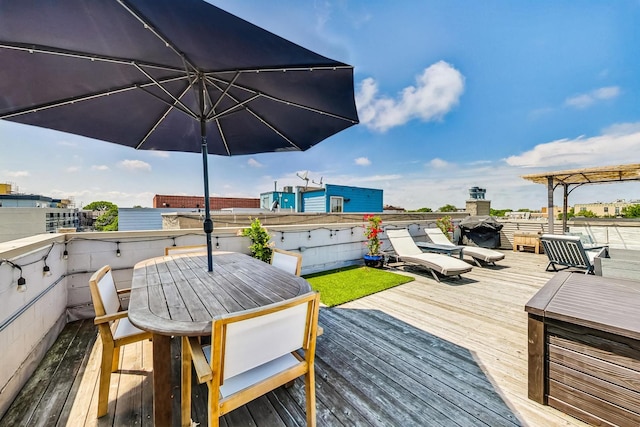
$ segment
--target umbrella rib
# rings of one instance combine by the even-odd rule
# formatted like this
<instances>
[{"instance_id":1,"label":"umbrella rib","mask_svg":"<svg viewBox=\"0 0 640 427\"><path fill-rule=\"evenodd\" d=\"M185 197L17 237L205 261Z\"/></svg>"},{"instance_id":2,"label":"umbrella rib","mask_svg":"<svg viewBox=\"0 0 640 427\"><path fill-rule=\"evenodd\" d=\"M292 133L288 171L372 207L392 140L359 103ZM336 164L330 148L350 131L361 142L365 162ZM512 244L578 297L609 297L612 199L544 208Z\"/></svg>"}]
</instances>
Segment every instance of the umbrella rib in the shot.
<instances>
[{"instance_id":1,"label":"umbrella rib","mask_svg":"<svg viewBox=\"0 0 640 427\"><path fill-rule=\"evenodd\" d=\"M231 81L224 90L215 103L212 107L212 113L215 114L215 110L216 108L222 100L229 90L234 84L238 77L239 77L240 73L236 73ZM217 84L216 87L218 88Z\"/></svg>"},{"instance_id":2,"label":"umbrella rib","mask_svg":"<svg viewBox=\"0 0 640 427\"><path fill-rule=\"evenodd\" d=\"M309 111L315 113L350 122L354 124L359 123L356 120L329 112L290 101L285 100L255 90L249 87L237 84L233 84L233 87L252 93L258 96L255 96L243 102L244 104L257 98L258 97L264 97L273 101ZM207 79L219 89L221 88L213 82L221 82L229 85L225 91L226 93L232 84L224 80L211 76L207 76ZM207 119L216 118L217 114L209 117ZM219 114L228 114L228 110ZM238 101L229 95L227 95L236 102Z\"/></svg>"},{"instance_id":3,"label":"umbrella rib","mask_svg":"<svg viewBox=\"0 0 640 427\"><path fill-rule=\"evenodd\" d=\"M239 109L239 108L244 107L250 102L260 97L260 94L257 94L239 103L237 100L230 96L231 100L232 98L236 104L229 108L219 113L211 112L214 113L206 117L206 121L216 120L232 113Z\"/></svg>"},{"instance_id":4,"label":"umbrella rib","mask_svg":"<svg viewBox=\"0 0 640 427\"><path fill-rule=\"evenodd\" d=\"M271 130L278 135L292 146L298 150L302 151L298 145L297 145L291 140L281 132L265 120L259 115L250 108L249 108L244 105L261 96L262 95L256 92L256 95L244 101L240 102L230 94L226 94L237 104L232 107L219 114L218 114L207 120L215 120L218 124L219 129L220 127L219 118L220 118L231 113L231 111L240 107L245 106L245 109L247 111L255 117ZM218 88L216 84L212 82L212 84ZM220 130L222 136L222 130Z\"/></svg>"},{"instance_id":5,"label":"umbrella rib","mask_svg":"<svg viewBox=\"0 0 640 427\"><path fill-rule=\"evenodd\" d=\"M135 18L143 24L144 28L150 31L156 37L164 43L166 47L170 49L192 68L192 70L197 70L197 67L190 61L186 57L177 47L170 42L168 38L164 37L156 28L147 21L145 16L125 1L123 0L117 0L120 5L124 8Z\"/></svg>"},{"instance_id":6,"label":"umbrella rib","mask_svg":"<svg viewBox=\"0 0 640 427\"><path fill-rule=\"evenodd\" d=\"M10 42L4 41L0 41L0 48L27 52L31 54L37 53L68 57L93 61L112 63L129 66L134 65L166 71L179 72L184 73L185 69L158 64L130 59L101 55L61 49L42 45L32 45L21 43Z\"/></svg>"},{"instance_id":7,"label":"umbrella rib","mask_svg":"<svg viewBox=\"0 0 640 427\"><path fill-rule=\"evenodd\" d=\"M168 103L164 100L161 100L170 106L161 116L156 122L150 129L147 133L135 147L135 149L140 149L151 135L172 110L172 109L176 107ZM184 91L180 95L180 99L194 86L191 84L186 87ZM182 111L179 108L177 109ZM151 94L155 96L157 95Z\"/></svg>"},{"instance_id":8,"label":"umbrella rib","mask_svg":"<svg viewBox=\"0 0 640 427\"><path fill-rule=\"evenodd\" d=\"M240 73L247 73L249 74L265 72L286 72L305 71L305 72L338 70L349 69L353 69L353 66L347 65L301 65L299 66L292 66L280 67L274 66L262 68L248 68L244 69L242 68L223 70L208 71L204 73L210 76L219 74Z\"/></svg>"},{"instance_id":9,"label":"umbrella rib","mask_svg":"<svg viewBox=\"0 0 640 427\"><path fill-rule=\"evenodd\" d=\"M161 84L153 77L141 68L134 64L139 71L143 74L150 80L166 94L173 99L175 104L179 105L182 108L178 108L190 115L195 119L199 119L198 118L197 114L192 111L177 98L171 93ZM154 95L149 91L145 90L145 92ZM160 99L162 98L155 96Z\"/></svg>"},{"instance_id":10,"label":"umbrella rib","mask_svg":"<svg viewBox=\"0 0 640 427\"><path fill-rule=\"evenodd\" d=\"M231 156L231 153L227 143L227 141L221 126L220 121L216 119L216 124L223 143L228 156Z\"/></svg>"},{"instance_id":11,"label":"umbrella rib","mask_svg":"<svg viewBox=\"0 0 640 427\"><path fill-rule=\"evenodd\" d=\"M266 126L286 141L292 146L299 151L302 151L300 147L297 145L281 132L261 117L256 113L249 108L247 108L247 111L259 120Z\"/></svg>"},{"instance_id":12,"label":"umbrella rib","mask_svg":"<svg viewBox=\"0 0 640 427\"><path fill-rule=\"evenodd\" d=\"M155 85L155 83L146 83L142 85L138 84L115 89L111 89L93 94L70 98L54 102L32 106L0 115L0 119L6 119L57 107L82 102L115 94L126 92L137 89L142 89L147 86ZM160 80L161 83L166 83L183 80L185 76L179 76Z\"/></svg>"}]
</instances>

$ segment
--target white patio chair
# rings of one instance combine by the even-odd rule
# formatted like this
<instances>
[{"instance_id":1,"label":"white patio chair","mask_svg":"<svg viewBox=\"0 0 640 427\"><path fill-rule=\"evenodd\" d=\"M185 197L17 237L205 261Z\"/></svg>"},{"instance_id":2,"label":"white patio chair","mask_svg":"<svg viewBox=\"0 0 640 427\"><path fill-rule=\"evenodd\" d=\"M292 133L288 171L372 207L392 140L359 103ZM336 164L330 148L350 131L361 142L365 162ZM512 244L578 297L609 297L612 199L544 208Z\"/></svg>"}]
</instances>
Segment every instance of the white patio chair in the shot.
<instances>
[{"instance_id":1,"label":"white patio chair","mask_svg":"<svg viewBox=\"0 0 640 427\"><path fill-rule=\"evenodd\" d=\"M218 426L220 417L278 387L286 384L304 375L305 383L307 426L316 425L314 364L319 305L319 293L311 292L295 298L247 311L230 314L213 320L211 346L202 346L196 337L183 337L183 376L182 385L187 402L182 402L182 411L190 411L191 363L193 363L199 383L207 382L209 403L208 426ZM183 420L188 419L183 413Z\"/></svg>"},{"instance_id":2,"label":"white patio chair","mask_svg":"<svg viewBox=\"0 0 640 427\"><path fill-rule=\"evenodd\" d=\"M187 253L207 252L207 245L188 245L186 246L173 246L165 248L165 255L173 255Z\"/></svg>"},{"instance_id":3,"label":"white patio chair","mask_svg":"<svg viewBox=\"0 0 640 427\"><path fill-rule=\"evenodd\" d=\"M130 291L130 289L117 290L111 272L111 267L107 265L95 272L91 277L89 282L92 299L96 316L94 322L98 327L103 347L99 381L98 418L107 414L108 410L109 387L111 373L118 370L120 350L121 346L151 338L152 334L137 328L131 324L128 318L128 312L123 310L120 302L119 295Z\"/></svg>"},{"instance_id":4,"label":"white patio chair","mask_svg":"<svg viewBox=\"0 0 640 427\"><path fill-rule=\"evenodd\" d=\"M276 267L295 275L300 276L301 270L302 258L301 254L276 248L272 250L271 264Z\"/></svg>"}]
</instances>

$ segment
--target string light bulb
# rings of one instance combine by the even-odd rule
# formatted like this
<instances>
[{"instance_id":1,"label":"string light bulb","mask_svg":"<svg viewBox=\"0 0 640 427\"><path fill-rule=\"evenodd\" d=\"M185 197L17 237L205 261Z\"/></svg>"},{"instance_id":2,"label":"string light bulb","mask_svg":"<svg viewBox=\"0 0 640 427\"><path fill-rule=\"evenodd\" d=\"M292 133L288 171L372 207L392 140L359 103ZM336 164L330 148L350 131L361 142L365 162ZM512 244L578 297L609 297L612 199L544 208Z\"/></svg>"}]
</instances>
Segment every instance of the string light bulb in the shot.
<instances>
[{"instance_id":1,"label":"string light bulb","mask_svg":"<svg viewBox=\"0 0 640 427\"><path fill-rule=\"evenodd\" d=\"M117 244L116 256L119 257L121 256L121 252L119 246L120 242L119 241L115 243Z\"/></svg>"},{"instance_id":2,"label":"string light bulb","mask_svg":"<svg viewBox=\"0 0 640 427\"><path fill-rule=\"evenodd\" d=\"M17 291L21 293L25 292L27 289L26 283L26 279L23 278L21 274L17 282Z\"/></svg>"},{"instance_id":3,"label":"string light bulb","mask_svg":"<svg viewBox=\"0 0 640 427\"><path fill-rule=\"evenodd\" d=\"M67 249L67 244L65 241L64 245L66 246L64 246L63 257L64 260L67 260L69 256Z\"/></svg>"},{"instance_id":4,"label":"string light bulb","mask_svg":"<svg viewBox=\"0 0 640 427\"><path fill-rule=\"evenodd\" d=\"M45 263L43 267L43 276L47 277L52 275L51 270L50 272L50 267Z\"/></svg>"}]
</instances>

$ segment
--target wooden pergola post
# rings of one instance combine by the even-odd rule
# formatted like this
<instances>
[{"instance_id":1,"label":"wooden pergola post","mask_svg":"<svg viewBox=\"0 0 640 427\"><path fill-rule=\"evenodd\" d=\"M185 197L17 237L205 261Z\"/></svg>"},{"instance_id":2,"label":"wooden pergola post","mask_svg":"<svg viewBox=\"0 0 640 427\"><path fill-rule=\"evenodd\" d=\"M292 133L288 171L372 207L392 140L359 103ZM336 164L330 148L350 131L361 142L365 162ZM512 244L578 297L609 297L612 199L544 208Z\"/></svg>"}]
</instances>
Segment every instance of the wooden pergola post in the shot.
<instances>
[{"instance_id":1,"label":"wooden pergola post","mask_svg":"<svg viewBox=\"0 0 640 427\"><path fill-rule=\"evenodd\" d=\"M553 234L554 232L554 184L553 186L554 180L553 176L547 176L548 192L548 233Z\"/></svg>"}]
</instances>

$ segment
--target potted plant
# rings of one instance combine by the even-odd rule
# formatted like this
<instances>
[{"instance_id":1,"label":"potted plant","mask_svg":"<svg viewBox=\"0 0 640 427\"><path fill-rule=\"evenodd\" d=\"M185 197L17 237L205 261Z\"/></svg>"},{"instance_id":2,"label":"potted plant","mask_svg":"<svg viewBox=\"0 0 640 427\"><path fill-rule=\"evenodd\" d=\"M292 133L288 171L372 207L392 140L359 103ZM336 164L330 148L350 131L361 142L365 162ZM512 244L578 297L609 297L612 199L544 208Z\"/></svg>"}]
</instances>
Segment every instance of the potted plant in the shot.
<instances>
[{"instance_id":1,"label":"potted plant","mask_svg":"<svg viewBox=\"0 0 640 427\"><path fill-rule=\"evenodd\" d=\"M249 228L244 228L239 234L246 237L249 237L251 241L251 245L249 247L252 257L259 259L267 263L271 261L273 242L270 243L271 236L266 229L261 224L257 217L251 224Z\"/></svg>"},{"instance_id":2,"label":"potted plant","mask_svg":"<svg viewBox=\"0 0 640 427\"><path fill-rule=\"evenodd\" d=\"M367 252L364 256L365 265L373 267L381 267L383 264L383 256L380 252L381 243L378 235L384 231L381 227L382 221L380 216L369 214L363 217L366 222L364 234L367 239L366 246L367 244Z\"/></svg>"},{"instance_id":3,"label":"potted plant","mask_svg":"<svg viewBox=\"0 0 640 427\"><path fill-rule=\"evenodd\" d=\"M443 217L436 220L436 225L450 241L453 241L453 234L454 228L451 216L447 215Z\"/></svg>"}]
</instances>

